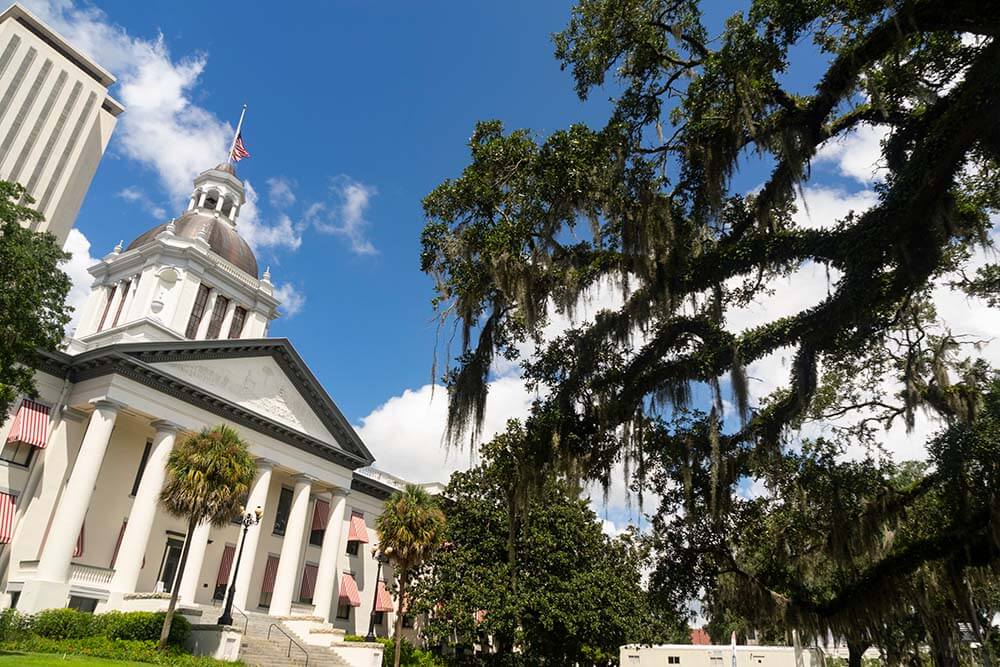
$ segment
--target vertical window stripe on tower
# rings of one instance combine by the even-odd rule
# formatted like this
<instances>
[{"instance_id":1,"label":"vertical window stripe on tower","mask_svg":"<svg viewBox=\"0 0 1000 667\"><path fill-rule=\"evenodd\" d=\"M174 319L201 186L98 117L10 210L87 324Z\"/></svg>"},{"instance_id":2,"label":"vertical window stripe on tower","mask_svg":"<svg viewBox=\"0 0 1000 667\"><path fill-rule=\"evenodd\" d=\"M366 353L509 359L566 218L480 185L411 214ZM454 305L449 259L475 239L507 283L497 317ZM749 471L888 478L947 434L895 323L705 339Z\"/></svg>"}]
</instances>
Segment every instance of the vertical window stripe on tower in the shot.
<instances>
[{"instance_id":1,"label":"vertical window stripe on tower","mask_svg":"<svg viewBox=\"0 0 1000 667\"><path fill-rule=\"evenodd\" d=\"M209 293L209 288L206 284L201 284L196 297L185 333L185 337L192 340L196 337L205 309Z\"/></svg>"},{"instance_id":2,"label":"vertical window stripe on tower","mask_svg":"<svg viewBox=\"0 0 1000 667\"><path fill-rule=\"evenodd\" d=\"M228 335L228 339L236 339L240 338L244 326L247 313L246 309L240 306L236 306L233 315Z\"/></svg>"},{"instance_id":3,"label":"vertical window stripe on tower","mask_svg":"<svg viewBox=\"0 0 1000 667\"><path fill-rule=\"evenodd\" d=\"M229 305L230 300L222 295L218 295L214 303L210 322L206 334L206 339L217 339L221 330L222 323Z\"/></svg>"},{"instance_id":4,"label":"vertical window stripe on tower","mask_svg":"<svg viewBox=\"0 0 1000 667\"><path fill-rule=\"evenodd\" d=\"M115 316L112 323L112 328L118 325L119 320L125 303L131 287L132 283L130 280L123 283L122 288L122 293L118 305Z\"/></svg>"},{"instance_id":5,"label":"vertical window stripe on tower","mask_svg":"<svg viewBox=\"0 0 1000 667\"><path fill-rule=\"evenodd\" d=\"M100 332L103 328L112 303L115 297L117 290L117 285L112 285L108 292L108 297L102 315L96 331Z\"/></svg>"}]
</instances>

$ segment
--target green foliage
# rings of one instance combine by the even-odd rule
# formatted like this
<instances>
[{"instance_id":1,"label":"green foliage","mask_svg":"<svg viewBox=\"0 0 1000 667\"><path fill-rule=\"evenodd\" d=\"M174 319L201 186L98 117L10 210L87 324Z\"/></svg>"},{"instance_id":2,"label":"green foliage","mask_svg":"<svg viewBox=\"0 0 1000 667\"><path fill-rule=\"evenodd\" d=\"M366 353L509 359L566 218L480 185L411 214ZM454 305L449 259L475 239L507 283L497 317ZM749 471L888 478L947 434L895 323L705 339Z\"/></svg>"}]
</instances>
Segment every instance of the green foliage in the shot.
<instances>
[{"instance_id":1,"label":"green foliage","mask_svg":"<svg viewBox=\"0 0 1000 667\"><path fill-rule=\"evenodd\" d=\"M418 648L405 639L401 643L400 663L401 667L442 667L445 663L430 652ZM382 667L392 667L395 651L395 639L378 637L376 641L383 645ZM346 635L344 640L350 642L365 642L366 638L358 635Z\"/></svg>"},{"instance_id":2,"label":"green foliage","mask_svg":"<svg viewBox=\"0 0 1000 667\"><path fill-rule=\"evenodd\" d=\"M992 264L965 277L980 246L990 247L1000 200L1000 147L994 125L1000 113L1000 5L969 0L894 2L755 0L727 20L721 34L705 26L697 0L580 0L555 42L558 61L572 74L580 98L613 81L614 107L604 127L571 126L545 137L486 120L472 132L469 166L425 197L421 268L437 281L433 303L443 322L461 332L461 349L447 372L450 442L476 435L485 413L490 369L497 356L522 364L525 379L540 394L526 425L531 446L514 464L511 516L526 516L546 474L604 481L620 463L635 473L632 487L664 497L652 524L660 565L652 585L660 605L679 610L704 591L709 602L754 626L833 632L861 646L914 617L942 664L954 656L958 631L942 619L972 619L1000 555L1000 503L996 503L989 444L974 433L990 433L993 371L933 308L934 291L951 286L995 304L999 273ZM873 205L821 228L799 224L795 207L821 146L874 126L886 131ZM921 409L941 420L947 430L929 446L933 466L910 477L880 452L885 430L900 421L910 429ZM800 268L825 267L831 276L826 292L747 328L744 308L767 297L781 279L800 287ZM788 379L756 406L749 402L746 367L774 355L789 358ZM547 340L546 326L554 315L571 315L585 297L610 286L618 301L589 320ZM749 165L766 165L770 173L750 195L733 185L732 175ZM786 70L809 49L819 71L790 90ZM771 494L747 501L736 492L751 481L767 484ZM691 396L710 394L704 412L691 412ZM824 442L804 444L806 427L829 435ZM738 419L723 420L726 385Z\"/></svg>"},{"instance_id":3,"label":"green foliage","mask_svg":"<svg viewBox=\"0 0 1000 667\"><path fill-rule=\"evenodd\" d=\"M492 637L493 650L509 657L515 648L532 659L556 664L603 663L616 659L619 645L630 642L687 641L684 618L656 612L640 583L646 550L631 532L612 539L603 534L600 522L573 486L554 478L531 480L534 490L530 497L518 501L518 462L528 446L527 435L519 423L511 422L507 431L483 448L484 463L470 471L454 473L446 490L447 547L437 553L413 586L413 610L429 614L422 631L431 645L474 645ZM513 505L524 501L523 512L512 512Z\"/></svg>"},{"instance_id":4,"label":"green foliage","mask_svg":"<svg viewBox=\"0 0 1000 667\"><path fill-rule=\"evenodd\" d=\"M32 636L56 640L92 637L103 637L114 640L154 641L159 638L166 614L162 612L145 612L141 611L127 612L113 611L97 615L66 608L44 610L33 615L23 615L12 609L4 610L0 616L0 638L4 640L19 639ZM180 646L191 635L191 623L185 617L177 617L171 625L169 645Z\"/></svg>"},{"instance_id":5,"label":"green foliage","mask_svg":"<svg viewBox=\"0 0 1000 667\"><path fill-rule=\"evenodd\" d=\"M235 662L225 662L206 657L193 656L182 652L179 648L172 646L165 650L159 650L155 641L120 640L100 636L60 640L34 636L24 639L0 642L0 651L11 651L37 653L67 654L115 660L138 662L181 667L220 667L224 666L237 667L243 663Z\"/></svg>"},{"instance_id":6,"label":"green foliage","mask_svg":"<svg viewBox=\"0 0 1000 667\"><path fill-rule=\"evenodd\" d=\"M160 503L168 513L196 524L206 520L216 526L224 526L242 512L241 504L248 494L256 474L256 464L245 443L235 429L224 425L220 425L186 438L172 450L167 462L167 478L160 496Z\"/></svg>"},{"instance_id":7,"label":"green foliage","mask_svg":"<svg viewBox=\"0 0 1000 667\"><path fill-rule=\"evenodd\" d=\"M71 309L64 305L71 283L59 265L70 256L60 250L52 235L33 232L23 227L20 223L38 221L42 216L19 202L32 202L20 185L0 180L0 414L5 414L18 394L35 395L34 370L39 361L38 350L55 350L62 342L65 325L69 322Z\"/></svg>"}]
</instances>

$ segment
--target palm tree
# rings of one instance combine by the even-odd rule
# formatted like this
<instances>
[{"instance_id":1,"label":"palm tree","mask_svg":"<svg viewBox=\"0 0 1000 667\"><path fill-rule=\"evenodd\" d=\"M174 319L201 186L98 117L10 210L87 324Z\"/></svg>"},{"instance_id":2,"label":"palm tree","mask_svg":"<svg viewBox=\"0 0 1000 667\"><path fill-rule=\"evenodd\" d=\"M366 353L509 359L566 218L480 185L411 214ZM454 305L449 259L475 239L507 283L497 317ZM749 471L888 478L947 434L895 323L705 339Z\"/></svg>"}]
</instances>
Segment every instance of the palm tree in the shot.
<instances>
[{"instance_id":1,"label":"palm tree","mask_svg":"<svg viewBox=\"0 0 1000 667\"><path fill-rule=\"evenodd\" d=\"M241 503L248 495L256 474L256 464L245 443L233 428L222 425L188 436L171 453L166 464L167 478L160 496L160 503L169 514L188 520L187 535L172 588L170 601L160 637L160 647L165 648L173 618L182 577L190 549L190 539L196 526L204 520L218 526L225 525L241 512Z\"/></svg>"},{"instance_id":2,"label":"palm tree","mask_svg":"<svg viewBox=\"0 0 1000 667\"><path fill-rule=\"evenodd\" d=\"M445 517L434 498L423 488L409 483L402 491L397 491L387 500L382 513L376 521L376 529L379 535L379 548L393 564L398 579L398 608L395 622L394 637L395 648L394 667L400 667L401 634L405 593L409 577L443 542L445 531Z\"/></svg>"}]
</instances>

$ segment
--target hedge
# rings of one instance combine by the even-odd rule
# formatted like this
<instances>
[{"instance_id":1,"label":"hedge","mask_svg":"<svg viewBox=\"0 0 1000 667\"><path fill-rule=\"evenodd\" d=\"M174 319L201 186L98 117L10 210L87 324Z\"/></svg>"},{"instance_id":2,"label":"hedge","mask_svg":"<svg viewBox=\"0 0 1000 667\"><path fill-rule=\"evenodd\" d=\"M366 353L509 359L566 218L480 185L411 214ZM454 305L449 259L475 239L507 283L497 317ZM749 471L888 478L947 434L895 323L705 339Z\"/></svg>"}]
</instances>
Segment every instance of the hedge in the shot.
<instances>
[{"instance_id":1,"label":"hedge","mask_svg":"<svg viewBox=\"0 0 1000 667\"><path fill-rule=\"evenodd\" d=\"M12 609L5 609L0 614L0 641L29 639L33 636L54 640L93 638L158 642L165 616L164 612L112 612L96 615L71 609L48 609L33 615L23 615ZM190 636L191 626L188 620L182 616L175 614L168 639L170 645L179 646Z\"/></svg>"},{"instance_id":2,"label":"hedge","mask_svg":"<svg viewBox=\"0 0 1000 667\"><path fill-rule=\"evenodd\" d=\"M232 667L243 663L217 661L211 658L194 656L182 652L179 647L171 646L165 651L158 650L156 641L122 640L99 636L59 640L32 635L19 639L0 642L0 651L13 652L60 654L69 654L116 660L188 667Z\"/></svg>"},{"instance_id":3,"label":"hedge","mask_svg":"<svg viewBox=\"0 0 1000 667\"><path fill-rule=\"evenodd\" d=\"M403 639L400 658L400 667L439 667L445 664L433 654L427 651L418 648L405 639ZM376 641L383 645L383 667L392 667L394 663L394 657L395 645L392 639L378 637ZM365 642L366 638L358 635L345 635L345 642Z\"/></svg>"}]
</instances>

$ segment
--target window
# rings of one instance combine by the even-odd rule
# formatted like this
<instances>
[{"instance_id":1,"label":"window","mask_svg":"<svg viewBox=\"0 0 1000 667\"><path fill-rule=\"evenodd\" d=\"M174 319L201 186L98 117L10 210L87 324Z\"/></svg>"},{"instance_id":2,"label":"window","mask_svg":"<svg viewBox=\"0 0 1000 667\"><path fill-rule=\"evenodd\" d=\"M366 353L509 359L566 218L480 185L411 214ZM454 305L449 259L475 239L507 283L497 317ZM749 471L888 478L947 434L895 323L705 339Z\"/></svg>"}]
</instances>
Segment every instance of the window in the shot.
<instances>
[{"instance_id":1,"label":"window","mask_svg":"<svg viewBox=\"0 0 1000 667\"><path fill-rule=\"evenodd\" d=\"M21 592L19 591L12 591L10 594L10 608L15 609L17 608L17 606Z\"/></svg>"},{"instance_id":2,"label":"window","mask_svg":"<svg viewBox=\"0 0 1000 667\"><path fill-rule=\"evenodd\" d=\"M680 657L678 656L668 656L668 661L667 659L668 664L680 664Z\"/></svg>"},{"instance_id":3,"label":"window","mask_svg":"<svg viewBox=\"0 0 1000 667\"><path fill-rule=\"evenodd\" d=\"M329 503L321 499L316 499L314 503L313 514L309 542L310 545L322 547L328 521L330 508Z\"/></svg>"},{"instance_id":4,"label":"window","mask_svg":"<svg viewBox=\"0 0 1000 667\"><path fill-rule=\"evenodd\" d=\"M217 339L219 335L224 317L230 302L228 298L219 295L215 300L209 325L206 334L206 339Z\"/></svg>"},{"instance_id":5,"label":"window","mask_svg":"<svg viewBox=\"0 0 1000 667\"><path fill-rule=\"evenodd\" d=\"M236 306L233 315L228 336L229 339L236 339L240 338L245 322L247 313L246 309L240 306Z\"/></svg>"},{"instance_id":6,"label":"window","mask_svg":"<svg viewBox=\"0 0 1000 667\"><path fill-rule=\"evenodd\" d=\"M304 566L300 585L299 600L300 602L308 604L312 603L318 570L318 564L306 563Z\"/></svg>"},{"instance_id":7,"label":"window","mask_svg":"<svg viewBox=\"0 0 1000 667\"><path fill-rule=\"evenodd\" d=\"M207 285L201 283L196 297L185 333L185 337L192 340L196 337L205 309L210 289Z\"/></svg>"},{"instance_id":8,"label":"window","mask_svg":"<svg viewBox=\"0 0 1000 667\"><path fill-rule=\"evenodd\" d=\"M348 542L346 552L349 555L355 556L358 555L360 542L353 540Z\"/></svg>"},{"instance_id":9,"label":"window","mask_svg":"<svg viewBox=\"0 0 1000 667\"><path fill-rule=\"evenodd\" d=\"M414 628L414 620L412 616L408 615L404 615L402 619L402 628Z\"/></svg>"},{"instance_id":10,"label":"window","mask_svg":"<svg viewBox=\"0 0 1000 667\"><path fill-rule=\"evenodd\" d=\"M385 620L385 612L379 611L374 612L374 623L377 625L383 625Z\"/></svg>"},{"instance_id":11,"label":"window","mask_svg":"<svg viewBox=\"0 0 1000 667\"><path fill-rule=\"evenodd\" d=\"M142 454L132 487L130 495L134 497L137 493L145 469L151 450L152 444L152 440L147 440Z\"/></svg>"},{"instance_id":12,"label":"window","mask_svg":"<svg viewBox=\"0 0 1000 667\"><path fill-rule=\"evenodd\" d=\"M110 287L108 294L108 298L104 308L100 322L97 328L98 333L103 329L109 311L117 290L117 286L114 285Z\"/></svg>"},{"instance_id":13,"label":"window","mask_svg":"<svg viewBox=\"0 0 1000 667\"><path fill-rule=\"evenodd\" d=\"M117 326L127 297L131 287L131 281L125 281L122 286L122 292L113 322L111 327Z\"/></svg>"},{"instance_id":14,"label":"window","mask_svg":"<svg viewBox=\"0 0 1000 667\"><path fill-rule=\"evenodd\" d=\"M274 525L272 533L275 535L284 536L291 507L293 493L291 489L282 486L276 512Z\"/></svg>"},{"instance_id":15,"label":"window","mask_svg":"<svg viewBox=\"0 0 1000 667\"><path fill-rule=\"evenodd\" d=\"M350 613L352 608L349 604L339 603L337 610L337 619L345 620L350 618Z\"/></svg>"},{"instance_id":16,"label":"window","mask_svg":"<svg viewBox=\"0 0 1000 667\"><path fill-rule=\"evenodd\" d=\"M0 452L0 460L15 465L27 467L32 460L35 447L31 444L20 442L6 442Z\"/></svg>"},{"instance_id":17,"label":"window","mask_svg":"<svg viewBox=\"0 0 1000 667\"><path fill-rule=\"evenodd\" d=\"M94 598L89 598L77 596L71 596L68 604L68 608L87 613L94 613L98 600Z\"/></svg>"}]
</instances>

